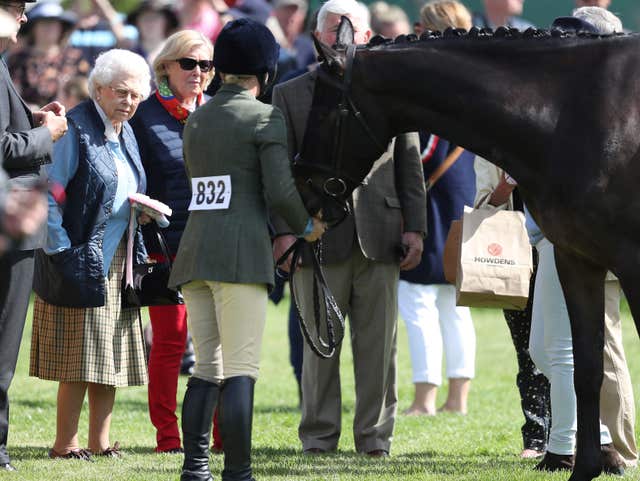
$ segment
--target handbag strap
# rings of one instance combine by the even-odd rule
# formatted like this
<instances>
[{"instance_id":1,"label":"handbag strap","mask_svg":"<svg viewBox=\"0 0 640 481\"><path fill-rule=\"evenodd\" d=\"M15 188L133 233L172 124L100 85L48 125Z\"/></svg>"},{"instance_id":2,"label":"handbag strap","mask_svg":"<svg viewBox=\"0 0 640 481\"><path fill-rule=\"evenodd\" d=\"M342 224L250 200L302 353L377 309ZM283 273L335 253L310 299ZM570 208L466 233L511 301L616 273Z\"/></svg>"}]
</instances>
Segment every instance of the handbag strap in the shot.
<instances>
[{"instance_id":1,"label":"handbag strap","mask_svg":"<svg viewBox=\"0 0 640 481\"><path fill-rule=\"evenodd\" d=\"M463 147L457 146L445 159L436 169L429 177L425 182L425 186L427 193L434 185L458 159L465 149Z\"/></svg>"},{"instance_id":2,"label":"handbag strap","mask_svg":"<svg viewBox=\"0 0 640 481\"><path fill-rule=\"evenodd\" d=\"M160 230L156 222L154 221L151 226L151 228L155 234L159 245L163 255L167 260L170 267L172 267L173 263L172 253L171 252L164 236Z\"/></svg>"}]
</instances>

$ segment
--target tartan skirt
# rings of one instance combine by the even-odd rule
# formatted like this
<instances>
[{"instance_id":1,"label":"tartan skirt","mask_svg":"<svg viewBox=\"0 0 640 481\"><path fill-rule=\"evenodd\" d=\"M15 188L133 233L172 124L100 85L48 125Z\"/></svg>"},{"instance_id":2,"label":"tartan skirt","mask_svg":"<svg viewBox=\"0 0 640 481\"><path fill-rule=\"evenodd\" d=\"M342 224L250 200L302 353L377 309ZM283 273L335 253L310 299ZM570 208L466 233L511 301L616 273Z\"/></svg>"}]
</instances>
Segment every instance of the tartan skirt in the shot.
<instances>
[{"instance_id":1,"label":"tartan skirt","mask_svg":"<svg viewBox=\"0 0 640 481\"><path fill-rule=\"evenodd\" d=\"M139 308L125 309L121 308L121 288L126 256L126 240L122 240L116 250L105 283L105 306L91 308L73 308L52 305L35 296L29 375L42 379L64 382L88 382L118 387L144 385L148 382L146 356Z\"/></svg>"}]
</instances>

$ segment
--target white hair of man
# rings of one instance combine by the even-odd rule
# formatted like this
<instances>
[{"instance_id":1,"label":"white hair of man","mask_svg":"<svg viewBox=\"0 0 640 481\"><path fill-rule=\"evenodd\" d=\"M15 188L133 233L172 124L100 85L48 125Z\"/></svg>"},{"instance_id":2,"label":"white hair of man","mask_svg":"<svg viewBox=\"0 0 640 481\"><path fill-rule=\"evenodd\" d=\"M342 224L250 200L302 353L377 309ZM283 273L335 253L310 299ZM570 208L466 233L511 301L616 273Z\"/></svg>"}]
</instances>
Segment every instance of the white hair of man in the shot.
<instances>
[{"instance_id":1,"label":"white hair of man","mask_svg":"<svg viewBox=\"0 0 640 481\"><path fill-rule=\"evenodd\" d=\"M327 16L330 12L336 15L344 15L349 17L353 22L357 23L359 28L363 30L369 30L369 9L363 4L354 0L329 0L323 4L319 11L317 21L317 30L322 32L324 27Z\"/></svg>"},{"instance_id":2,"label":"white hair of man","mask_svg":"<svg viewBox=\"0 0 640 481\"><path fill-rule=\"evenodd\" d=\"M151 81L150 70L146 60L139 55L131 51L122 49L111 49L99 55L96 60L95 65L88 78L88 86L90 97L95 100L97 86L107 86L116 80L128 78L135 78L139 83L138 89L142 99L146 99L150 93L150 83Z\"/></svg>"},{"instance_id":3,"label":"white hair of man","mask_svg":"<svg viewBox=\"0 0 640 481\"><path fill-rule=\"evenodd\" d=\"M579 18L593 25L601 35L607 35L624 32L621 20L615 15L609 11L601 7L585 6L574 10L573 15L574 17Z\"/></svg>"}]
</instances>

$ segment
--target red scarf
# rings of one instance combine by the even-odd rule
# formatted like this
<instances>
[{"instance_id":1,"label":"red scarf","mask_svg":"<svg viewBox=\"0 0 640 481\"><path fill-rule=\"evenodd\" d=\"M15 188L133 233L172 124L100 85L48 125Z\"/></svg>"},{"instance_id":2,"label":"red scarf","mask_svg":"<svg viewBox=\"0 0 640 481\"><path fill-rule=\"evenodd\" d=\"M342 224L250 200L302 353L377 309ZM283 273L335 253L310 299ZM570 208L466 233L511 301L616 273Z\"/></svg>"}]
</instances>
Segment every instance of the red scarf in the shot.
<instances>
[{"instance_id":1,"label":"red scarf","mask_svg":"<svg viewBox=\"0 0 640 481\"><path fill-rule=\"evenodd\" d=\"M155 93L156 97L161 104L167 111L169 114L183 124L185 123L190 113L190 111L182 106L171 90L166 79L163 79L159 84ZM200 92L196 100L196 107L201 105L203 98L202 92Z\"/></svg>"}]
</instances>

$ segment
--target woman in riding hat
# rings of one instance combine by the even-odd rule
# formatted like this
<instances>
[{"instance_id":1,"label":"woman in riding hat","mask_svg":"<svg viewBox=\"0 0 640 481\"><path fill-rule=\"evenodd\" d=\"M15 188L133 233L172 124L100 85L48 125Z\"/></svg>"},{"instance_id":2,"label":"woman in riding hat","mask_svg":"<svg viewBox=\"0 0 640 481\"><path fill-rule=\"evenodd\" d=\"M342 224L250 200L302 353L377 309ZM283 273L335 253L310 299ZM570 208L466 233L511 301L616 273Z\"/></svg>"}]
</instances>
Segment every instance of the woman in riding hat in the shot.
<instances>
[{"instance_id":1,"label":"woman in riding hat","mask_svg":"<svg viewBox=\"0 0 640 481\"><path fill-rule=\"evenodd\" d=\"M219 400L224 459L223 480L252 480L250 456L254 384L258 376L261 341L266 318L267 292L274 282L274 269L267 223L267 207L285 218L296 234L308 241L317 240L325 230L325 223L309 216L294 185L288 160L285 121L280 110L256 100L273 76L279 49L271 32L263 25L248 19L240 19L226 24L217 40L213 63L223 83L215 97L192 114L185 127L183 141L184 158L192 191L190 214L173 267L170 286L182 286L188 313L188 322L196 353L196 364L183 401L182 425L185 456L181 481L208 481L213 479L208 465L209 435L213 411Z\"/></svg>"}]
</instances>

